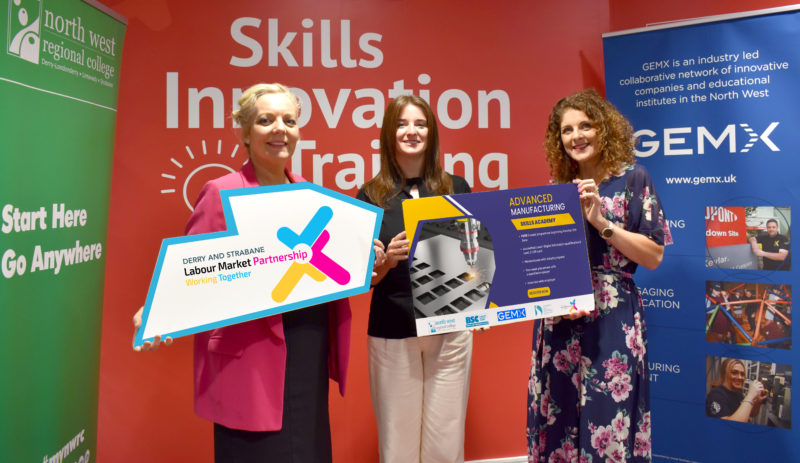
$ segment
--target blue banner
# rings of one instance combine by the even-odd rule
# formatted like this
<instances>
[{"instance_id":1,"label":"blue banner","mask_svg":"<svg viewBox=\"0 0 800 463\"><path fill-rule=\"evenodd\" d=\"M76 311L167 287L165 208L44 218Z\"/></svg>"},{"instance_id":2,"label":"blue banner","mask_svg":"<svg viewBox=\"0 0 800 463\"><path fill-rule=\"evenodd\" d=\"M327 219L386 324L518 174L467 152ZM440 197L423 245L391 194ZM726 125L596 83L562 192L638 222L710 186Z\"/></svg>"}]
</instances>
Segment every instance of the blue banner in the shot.
<instances>
[{"instance_id":1,"label":"blue banner","mask_svg":"<svg viewBox=\"0 0 800 463\"><path fill-rule=\"evenodd\" d=\"M797 153L800 140L798 103L800 99L800 12L796 6L604 35L606 95L632 123L639 139L637 158L652 174L676 243L666 249L663 265L655 272L641 270L636 277L647 311L649 359L652 401L654 461L794 461L799 448L791 407L792 371L798 357L792 342L791 298L798 274L791 266L791 211L798 211Z\"/></svg>"}]
</instances>

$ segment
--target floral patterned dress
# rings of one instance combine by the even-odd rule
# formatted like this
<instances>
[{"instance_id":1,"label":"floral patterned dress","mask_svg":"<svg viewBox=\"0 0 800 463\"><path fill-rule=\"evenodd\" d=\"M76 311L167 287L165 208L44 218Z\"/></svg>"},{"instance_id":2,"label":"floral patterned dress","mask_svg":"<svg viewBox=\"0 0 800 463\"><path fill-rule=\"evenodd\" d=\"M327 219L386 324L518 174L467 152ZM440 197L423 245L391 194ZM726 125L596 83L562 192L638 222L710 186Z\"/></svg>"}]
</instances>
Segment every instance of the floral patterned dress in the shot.
<instances>
[{"instance_id":1,"label":"floral patterned dress","mask_svg":"<svg viewBox=\"0 0 800 463\"><path fill-rule=\"evenodd\" d=\"M593 314L574 320L559 317L544 319L539 322L534 342L529 385L527 434L530 462L622 463L623 462L651 462L651 434L645 324L641 298L632 278L637 266L605 241L593 227L587 224L587 238L596 308ZM599 185L603 215L618 227L647 236L659 244L671 244L671 236L651 179L644 167L633 164L610 176Z\"/></svg>"}]
</instances>

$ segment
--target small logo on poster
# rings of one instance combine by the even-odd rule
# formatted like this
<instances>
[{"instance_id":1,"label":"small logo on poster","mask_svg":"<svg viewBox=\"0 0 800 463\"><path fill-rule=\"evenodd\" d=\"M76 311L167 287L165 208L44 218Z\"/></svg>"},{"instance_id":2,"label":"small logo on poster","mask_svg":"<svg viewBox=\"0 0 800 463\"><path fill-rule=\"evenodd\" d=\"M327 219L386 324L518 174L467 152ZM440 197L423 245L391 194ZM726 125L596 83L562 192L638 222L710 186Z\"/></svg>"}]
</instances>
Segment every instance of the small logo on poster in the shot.
<instances>
[{"instance_id":1,"label":"small logo on poster","mask_svg":"<svg viewBox=\"0 0 800 463\"><path fill-rule=\"evenodd\" d=\"M576 304L576 299L573 299L569 301L570 309L569 307L569 311L570 313L575 312L577 312L579 309Z\"/></svg>"},{"instance_id":2,"label":"small logo on poster","mask_svg":"<svg viewBox=\"0 0 800 463\"><path fill-rule=\"evenodd\" d=\"M40 42L40 28L41 4L39 0L9 0L8 35L7 53L35 64L39 64Z\"/></svg>"},{"instance_id":3,"label":"small logo on poster","mask_svg":"<svg viewBox=\"0 0 800 463\"><path fill-rule=\"evenodd\" d=\"M451 317L443 319L436 320L433 322L428 322L428 326L431 334L434 334L440 332L448 332L456 330L456 321L454 317Z\"/></svg>"},{"instance_id":4,"label":"small logo on poster","mask_svg":"<svg viewBox=\"0 0 800 463\"><path fill-rule=\"evenodd\" d=\"M722 408L720 404L716 401L712 401L710 408L712 413L712 415L718 415Z\"/></svg>"},{"instance_id":5,"label":"small logo on poster","mask_svg":"<svg viewBox=\"0 0 800 463\"><path fill-rule=\"evenodd\" d=\"M275 302L283 302L289 295L305 274L318 282L323 282L328 276L339 285L346 285L350 280L350 273L325 254L323 250L330 238L330 234L325 228L333 217L333 211L328 205L319 208L307 225L299 234L286 227L281 227L277 232L278 239L289 248L303 255L303 263L294 260L272 292L272 297Z\"/></svg>"},{"instance_id":6,"label":"small logo on poster","mask_svg":"<svg viewBox=\"0 0 800 463\"><path fill-rule=\"evenodd\" d=\"M486 314L480 315L466 316L466 327L469 328L477 327L481 326L485 326L489 324Z\"/></svg>"},{"instance_id":7,"label":"small logo on poster","mask_svg":"<svg viewBox=\"0 0 800 463\"><path fill-rule=\"evenodd\" d=\"M513 309L501 311L498 311L497 315L498 321L506 321L524 318L526 317L526 310L523 306L522 308Z\"/></svg>"}]
</instances>

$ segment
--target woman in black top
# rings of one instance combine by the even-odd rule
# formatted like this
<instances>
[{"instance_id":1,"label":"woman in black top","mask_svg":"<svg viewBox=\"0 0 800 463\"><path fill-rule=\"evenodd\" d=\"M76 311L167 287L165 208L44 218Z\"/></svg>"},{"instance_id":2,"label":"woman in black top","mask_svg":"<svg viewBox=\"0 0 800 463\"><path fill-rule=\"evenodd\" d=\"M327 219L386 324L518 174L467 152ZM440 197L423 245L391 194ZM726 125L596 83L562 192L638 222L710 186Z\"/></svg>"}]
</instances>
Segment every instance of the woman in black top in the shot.
<instances>
[{"instance_id":1,"label":"woman in black top","mask_svg":"<svg viewBox=\"0 0 800 463\"><path fill-rule=\"evenodd\" d=\"M357 198L385 209L379 238L385 250L385 259L377 259L372 282L374 288L370 309L368 332L369 369L371 394L378 427L380 459L382 463L401 462L463 462L464 428L471 362L472 334L467 331L417 338L408 264L409 243L405 235L401 202L405 199L439 195L471 192L467 183L462 177L450 175L441 167L437 123L428 102L417 96L403 95L393 100L385 112L380 137L381 169L377 176L365 184L358 193Z\"/></svg>"},{"instance_id":2,"label":"woman in black top","mask_svg":"<svg viewBox=\"0 0 800 463\"><path fill-rule=\"evenodd\" d=\"M762 383L758 381L753 381L750 386L746 395L742 393L746 376L745 364L740 360L727 357L720 365L720 376L722 380L721 384L711 389L706 397L706 412L708 416L741 422L747 422L751 416L755 416L758 412L762 403L765 399L767 394Z\"/></svg>"}]
</instances>

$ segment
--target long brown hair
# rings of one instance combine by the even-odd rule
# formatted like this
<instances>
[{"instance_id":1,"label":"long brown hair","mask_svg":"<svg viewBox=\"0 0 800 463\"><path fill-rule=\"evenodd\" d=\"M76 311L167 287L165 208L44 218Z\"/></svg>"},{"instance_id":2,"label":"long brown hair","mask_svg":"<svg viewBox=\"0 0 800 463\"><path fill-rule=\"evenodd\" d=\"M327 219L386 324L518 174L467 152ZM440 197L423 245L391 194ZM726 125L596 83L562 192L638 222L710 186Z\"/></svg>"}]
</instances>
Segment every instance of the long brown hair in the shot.
<instances>
[{"instance_id":1,"label":"long brown hair","mask_svg":"<svg viewBox=\"0 0 800 463\"><path fill-rule=\"evenodd\" d=\"M406 179L397 161L396 154L396 137L399 119L403 109L410 104L419 107L425 116L428 132L423 164L422 178L427 190L433 194L440 195L453 193L452 177L441 167L438 127L433 111L425 100L415 95L401 95L389 103L384 115L380 135L381 168L377 175L364 184L364 192L371 201L380 207L386 208L390 200L399 194L404 184Z\"/></svg>"},{"instance_id":2,"label":"long brown hair","mask_svg":"<svg viewBox=\"0 0 800 463\"><path fill-rule=\"evenodd\" d=\"M587 89L561 99L552 109L549 119L544 146L552 178L557 183L568 183L578 176L577 164L566 154L561 137L561 124L563 115L569 108L584 112L592 122L597 131L597 147L601 155L601 164L605 175L616 172L626 165L633 163L635 142L631 125L613 105L603 98L593 89Z\"/></svg>"}]
</instances>

